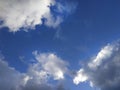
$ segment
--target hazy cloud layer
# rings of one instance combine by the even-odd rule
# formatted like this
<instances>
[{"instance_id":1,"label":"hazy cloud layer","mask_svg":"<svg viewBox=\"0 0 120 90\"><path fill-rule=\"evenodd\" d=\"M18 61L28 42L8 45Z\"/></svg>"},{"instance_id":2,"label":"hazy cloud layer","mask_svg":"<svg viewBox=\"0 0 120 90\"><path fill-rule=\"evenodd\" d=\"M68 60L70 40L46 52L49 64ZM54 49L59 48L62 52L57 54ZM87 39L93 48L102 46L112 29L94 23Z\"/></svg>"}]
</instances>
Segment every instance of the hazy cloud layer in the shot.
<instances>
[{"instance_id":1,"label":"hazy cloud layer","mask_svg":"<svg viewBox=\"0 0 120 90\"><path fill-rule=\"evenodd\" d=\"M93 57L91 61L84 65L86 66L82 68L77 72L77 74L73 81L76 84L78 84L82 82L89 81L91 86L97 87L101 89L102 90L120 90L120 42L116 42L118 43L109 44L103 48L101 50L95 57Z\"/></svg>"},{"instance_id":2,"label":"hazy cloud layer","mask_svg":"<svg viewBox=\"0 0 120 90\"><path fill-rule=\"evenodd\" d=\"M43 20L42 20L44 17L44 24L50 27L54 27L54 28L58 26L63 20L63 17L59 14L65 14L64 10L65 12L66 10L66 13L72 12L73 8L67 8L72 6L71 5L70 6L68 1L68 5L61 5L63 4L56 1L58 0L0 0L0 27L8 27L11 32L15 32L20 30L20 28L24 28L24 30L26 30L30 28L34 29L36 25L40 25L43 24ZM57 6L52 10L51 12L51 8L53 6ZM54 10L55 13L60 13L58 14L54 14L52 11Z\"/></svg>"},{"instance_id":3,"label":"hazy cloud layer","mask_svg":"<svg viewBox=\"0 0 120 90\"><path fill-rule=\"evenodd\" d=\"M50 53L45 53L39 54L36 52L34 52L35 58L36 58L36 62L33 64L32 64L28 67L28 71L25 73L21 73L16 70L13 68L8 66L7 62L6 62L2 59L0 59L0 89L3 90L64 90L66 89L62 86L64 85L57 85L56 83L56 86L51 84L47 82L51 79L56 80L64 79L64 74L66 73L67 67L67 63L65 62L54 54Z\"/></svg>"}]
</instances>

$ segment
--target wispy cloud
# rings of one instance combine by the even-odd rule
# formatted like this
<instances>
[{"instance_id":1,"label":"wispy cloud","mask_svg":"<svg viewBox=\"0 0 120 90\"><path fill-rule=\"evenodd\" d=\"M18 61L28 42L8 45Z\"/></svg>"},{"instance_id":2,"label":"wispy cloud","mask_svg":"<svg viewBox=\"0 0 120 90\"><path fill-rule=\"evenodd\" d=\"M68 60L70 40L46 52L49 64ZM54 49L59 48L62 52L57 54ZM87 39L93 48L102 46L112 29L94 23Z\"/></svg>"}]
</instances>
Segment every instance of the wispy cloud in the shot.
<instances>
[{"instance_id":1,"label":"wispy cloud","mask_svg":"<svg viewBox=\"0 0 120 90\"><path fill-rule=\"evenodd\" d=\"M100 52L94 57L93 57L91 61L89 61L86 65L85 63L85 67L81 68L77 73L77 74L73 80L74 83L77 84L84 82L89 81L91 86L93 87L97 87L101 89L102 90L119 90L120 88L120 69L119 71L120 67L120 42L116 42L116 43L106 45L104 48L102 48Z\"/></svg>"}]
</instances>

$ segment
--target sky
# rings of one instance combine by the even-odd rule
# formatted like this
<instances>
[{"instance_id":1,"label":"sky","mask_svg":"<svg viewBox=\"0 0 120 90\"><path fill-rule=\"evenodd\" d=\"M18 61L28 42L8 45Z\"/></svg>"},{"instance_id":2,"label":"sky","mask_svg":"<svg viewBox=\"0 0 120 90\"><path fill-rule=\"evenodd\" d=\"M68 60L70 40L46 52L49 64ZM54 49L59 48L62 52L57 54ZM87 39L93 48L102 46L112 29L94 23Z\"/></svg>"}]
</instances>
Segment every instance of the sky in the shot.
<instances>
[{"instance_id":1,"label":"sky","mask_svg":"<svg viewBox=\"0 0 120 90\"><path fill-rule=\"evenodd\" d=\"M119 0L0 0L0 90L120 90L120 9Z\"/></svg>"}]
</instances>

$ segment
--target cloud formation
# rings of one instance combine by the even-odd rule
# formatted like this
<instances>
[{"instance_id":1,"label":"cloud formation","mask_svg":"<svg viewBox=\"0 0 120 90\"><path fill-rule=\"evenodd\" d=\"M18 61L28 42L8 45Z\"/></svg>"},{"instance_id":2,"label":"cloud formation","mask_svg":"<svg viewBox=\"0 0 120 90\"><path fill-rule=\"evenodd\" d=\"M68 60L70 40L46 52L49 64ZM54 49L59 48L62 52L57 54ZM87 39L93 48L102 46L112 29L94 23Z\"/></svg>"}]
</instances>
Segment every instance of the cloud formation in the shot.
<instances>
[{"instance_id":1,"label":"cloud formation","mask_svg":"<svg viewBox=\"0 0 120 90\"><path fill-rule=\"evenodd\" d=\"M120 83L120 42L115 42L117 43L109 44L103 48L101 50L96 56L92 58L92 60L88 62L85 66L78 71L77 74L73 80L74 83L77 84L81 83L82 82L89 81L91 86L93 87L97 87L101 89L99 90L120 90L120 85L119 87Z\"/></svg>"},{"instance_id":2,"label":"cloud formation","mask_svg":"<svg viewBox=\"0 0 120 90\"><path fill-rule=\"evenodd\" d=\"M41 67L45 72L47 76L48 73L48 75L53 76L53 77L55 80L64 79L64 74L68 71L66 67L68 64L68 63L64 61L60 58L55 55L56 54L50 53L46 53L48 54L44 53L40 54L36 51L34 53L35 57L38 62L38 63L34 65L32 65L36 67L34 68L35 70Z\"/></svg>"},{"instance_id":3,"label":"cloud formation","mask_svg":"<svg viewBox=\"0 0 120 90\"><path fill-rule=\"evenodd\" d=\"M64 8L64 11L68 11L68 10L70 11L74 9L70 8L66 8L69 6L63 6L62 3L61 3L57 2L57 0L0 0L0 27L8 27L9 29L9 31L14 32L19 31L22 27L25 30L30 29L34 29L36 25L42 25L43 23L43 21L45 25L50 27L54 27L54 28L58 26L63 20L63 17L61 16L53 13L52 11L55 11L50 8L56 5L56 9L55 13L56 13L56 11L60 13L58 14L64 14L63 9L59 8L61 7ZM58 3L59 3L59 7L58 4ZM44 18L44 21L43 20Z\"/></svg>"},{"instance_id":4,"label":"cloud formation","mask_svg":"<svg viewBox=\"0 0 120 90\"><path fill-rule=\"evenodd\" d=\"M49 80L53 78L53 80L59 80L64 79L64 74L65 74L67 69L66 62L65 62L54 54L50 53L45 54L47 53L38 54L37 52L38 51L34 52L35 58L37 61L33 64L32 64L28 67L28 71L26 73L22 73L7 65L9 64L2 59L0 59L0 89L3 90L65 90L65 88L61 85L53 85L50 83L48 83Z\"/></svg>"}]
</instances>

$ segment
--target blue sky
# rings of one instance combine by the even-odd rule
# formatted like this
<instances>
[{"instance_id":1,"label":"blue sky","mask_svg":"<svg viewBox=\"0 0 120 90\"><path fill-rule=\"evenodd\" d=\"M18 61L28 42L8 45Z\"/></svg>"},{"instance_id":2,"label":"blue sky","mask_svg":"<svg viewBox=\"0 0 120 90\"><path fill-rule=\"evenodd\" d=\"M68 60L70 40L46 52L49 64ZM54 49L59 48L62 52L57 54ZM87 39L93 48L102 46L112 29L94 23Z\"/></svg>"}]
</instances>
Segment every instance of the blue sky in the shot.
<instances>
[{"instance_id":1,"label":"blue sky","mask_svg":"<svg viewBox=\"0 0 120 90\"><path fill-rule=\"evenodd\" d=\"M30 90L31 87L35 90L94 90L98 89L103 90L119 90L120 80L116 81L113 80L112 84L107 83L107 81L112 80L107 72L111 72L116 71L113 73L119 73L112 79L118 78L120 74L117 70L119 71L120 65L112 64L114 65L112 68L111 64L114 61L120 63L119 56L120 44L119 46L120 28L120 9L119 0L46 0L35 0L37 1L31 0L26 1L24 0L15 0L11 2L8 0L0 0L0 22L1 20L0 27L0 52L1 56L0 63L2 69L0 69L0 77L4 79L0 79L0 88L6 90L23 90ZM13 81L11 85L8 85L9 78L14 79L12 77L13 75L20 80L16 81ZM45 75L41 76L37 74L33 75L36 71ZM78 84L74 81L76 77L81 77L76 81L80 82ZM103 78L99 76L94 74L96 73L103 74ZM23 85L24 78L27 78L26 83ZM105 79L107 84L102 85L101 82L104 82ZM105 65L105 63L109 69L104 69ZM89 85L90 81L94 85L92 86ZM21 83L13 84L20 81ZM101 80L97 78L102 78L103 80L99 81ZM33 82L33 86L29 83ZM8 62L8 65L4 64ZM14 67L14 70L10 69ZM102 72L106 70L106 73ZM11 75L5 75L9 73ZM39 88L33 88L37 86ZM79 71L82 69L84 71ZM6 89L6 84L8 87ZM43 81L40 79L43 78ZM8 82L5 78L7 78ZM95 69L94 71L93 66ZM20 6L23 5L23 7Z\"/></svg>"}]
</instances>

